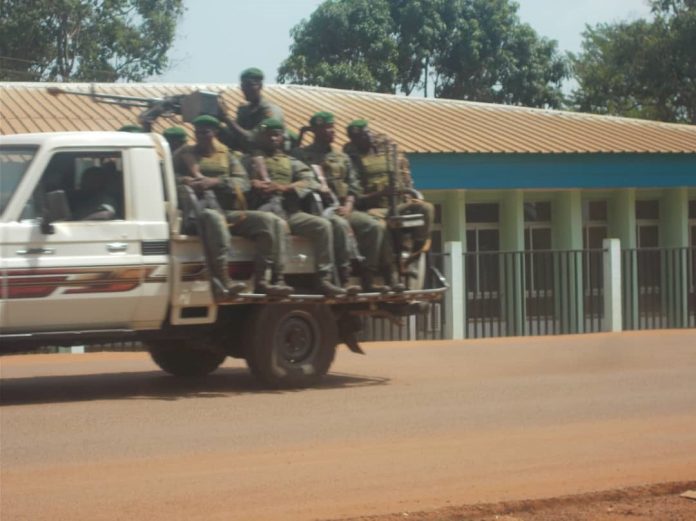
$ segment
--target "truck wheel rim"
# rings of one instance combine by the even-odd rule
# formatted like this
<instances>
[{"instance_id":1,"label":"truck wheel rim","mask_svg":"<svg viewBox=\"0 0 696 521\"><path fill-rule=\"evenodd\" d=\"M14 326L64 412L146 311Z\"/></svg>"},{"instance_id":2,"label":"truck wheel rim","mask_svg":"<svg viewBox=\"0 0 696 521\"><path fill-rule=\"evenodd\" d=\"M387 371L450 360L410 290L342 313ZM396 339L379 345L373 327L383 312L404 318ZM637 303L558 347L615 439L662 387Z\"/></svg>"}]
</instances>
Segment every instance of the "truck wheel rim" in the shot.
<instances>
[{"instance_id":1,"label":"truck wheel rim","mask_svg":"<svg viewBox=\"0 0 696 521\"><path fill-rule=\"evenodd\" d=\"M306 361L313 356L316 348L317 338L316 331L314 327L304 319L297 317L289 317L281 326L275 335L276 347L282 359L290 364L298 364Z\"/></svg>"}]
</instances>

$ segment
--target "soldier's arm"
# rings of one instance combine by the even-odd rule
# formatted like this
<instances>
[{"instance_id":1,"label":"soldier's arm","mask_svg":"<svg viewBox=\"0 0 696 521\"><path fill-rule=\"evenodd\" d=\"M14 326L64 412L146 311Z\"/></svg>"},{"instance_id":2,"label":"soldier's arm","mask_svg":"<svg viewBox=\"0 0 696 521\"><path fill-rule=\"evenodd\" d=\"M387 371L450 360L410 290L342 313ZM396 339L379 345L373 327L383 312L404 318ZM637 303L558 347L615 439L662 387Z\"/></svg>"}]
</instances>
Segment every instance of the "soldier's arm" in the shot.
<instances>
[{"instance_id":1,"label":"soldier's arm","mask_svg":"<svg viewBox=\"0 0 696 521\"><path fill-rule=\"evenodd\" d=\"M316 179L315 174L309 166L302 162L293 158L292 160L291 158L293 175L292 182L289 186L296 191L302 197L311 191L318 191L320 187L319 183Z\"/></svg>"}]
</instances>

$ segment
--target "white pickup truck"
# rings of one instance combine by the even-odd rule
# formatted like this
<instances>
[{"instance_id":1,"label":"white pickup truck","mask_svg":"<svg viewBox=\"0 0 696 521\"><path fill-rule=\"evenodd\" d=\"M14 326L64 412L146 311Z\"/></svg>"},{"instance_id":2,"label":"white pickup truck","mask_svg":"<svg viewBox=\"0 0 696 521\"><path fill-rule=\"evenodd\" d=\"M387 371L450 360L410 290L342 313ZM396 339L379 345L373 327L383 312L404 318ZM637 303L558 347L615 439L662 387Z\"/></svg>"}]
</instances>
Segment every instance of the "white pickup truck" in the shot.
<instances>
[{"instance_id":1,"label":"white pickup truck","mask_svg":"<svg viewBox=\"0 0 696 521\"><path fill-rule=\"evenodd\" d=\"M392 316L413 313L425 303L440 299L446 286L440 277L437 289L423 289L422 275L411 280L410 289L402 293L365 294L332 298L302 293L278 300L245 292L219 304L214 301L199 237L180 233L182 221L168 144L158 135L117 132L65 132L0 136L0 352L15 352L47 345L72 345L139 340L147 346L154 361L164 370L178 376L200 376L213 371L229 356L245 359L253 374L270 387L299 387L313 384L329 370L339 341L360 352L355 338L361 315L378 314ZM75 208L84 202L83 173L95 165L104 177L99 184L110 194L113 218L106 220L77 219ZM302 288L302 277L311 275L315 263L312 253L301 239L290 236L285 271L292 284ZM234 238L228 267L232 278L249 282L251 288L253 246L242 238Z\"/></svg>"}]
</instances>

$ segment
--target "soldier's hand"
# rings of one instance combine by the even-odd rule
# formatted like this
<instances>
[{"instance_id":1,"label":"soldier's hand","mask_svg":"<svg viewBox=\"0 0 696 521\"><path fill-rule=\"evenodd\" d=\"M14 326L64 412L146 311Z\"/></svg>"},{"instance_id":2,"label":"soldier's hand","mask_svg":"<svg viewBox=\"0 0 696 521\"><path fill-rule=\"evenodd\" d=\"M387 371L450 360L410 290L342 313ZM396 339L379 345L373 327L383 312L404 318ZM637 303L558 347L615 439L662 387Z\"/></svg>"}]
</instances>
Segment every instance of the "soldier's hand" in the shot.
<instances>
[{"instance_id":1,"label":"soldier's hand","mask_svg":"<svg viewBox=\"0 0 696 521\"><path fill-rule=\"evenodd\" d=\"M349 201L342 205L337 207L335 211L336 214L340 216L345 217L349 216L352 212L353 208L353 203Z\"/></svg>"},{"instance_id":2,"label":"soldier's hand","mask_svg":"<svg viewBox=\"0 0 696 521\"><path fill-rule=\"evenodd\" d=\"M218 178L206 177L202 177L198 178L194 178L190 184L194 190L201 191L207 190L212 188L220 184L220 180Z\"/></svg>"},{"instance_id":3,"label":"soldier's hand","mask_svg":"<svg viewBox=\"0 0 696 521\"><path fill-rule=\"evenodd\" d=\"M251 184L252 188L262 191L266 191L266 189L270 183L269 181L265 181L257 179L252 179Z\"/></svg>"}]
</instances>

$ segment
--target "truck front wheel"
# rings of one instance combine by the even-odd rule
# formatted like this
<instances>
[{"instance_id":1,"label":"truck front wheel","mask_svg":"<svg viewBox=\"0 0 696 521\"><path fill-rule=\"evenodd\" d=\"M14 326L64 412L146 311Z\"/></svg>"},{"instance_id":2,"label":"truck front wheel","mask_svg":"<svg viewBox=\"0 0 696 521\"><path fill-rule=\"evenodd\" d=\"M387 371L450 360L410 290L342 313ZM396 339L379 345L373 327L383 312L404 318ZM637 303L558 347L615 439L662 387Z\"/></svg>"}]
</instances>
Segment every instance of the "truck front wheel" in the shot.
<instances>
[{"instance_id":1,"label":"truck front wheel","mask_svg":"<svg viewBox=\"0 0 696 521\"><path fill-rule=\"evenodd\" d=\"M149 353L154 362L164 371L175 376L186 377L197 377L204 376L214 371L222 364L226 357L225 353L197 345L194 341L177 339L164 341L148 342Z\"/></svg>"},{"instance_id":2,"label":"truck front wheel","mask_svg":"<svg viewBox=\"0 0 696 521\"><path fill-rule=\"evenodd\" d=\"M253 313L246 332L246 361L253 375L264 385L274 388L294 388L305 387L315 384L328 372L335 355L337 340L336 320L328 305L291 305L277 304L261 306Z\"/></svg>"}]
</instances>

